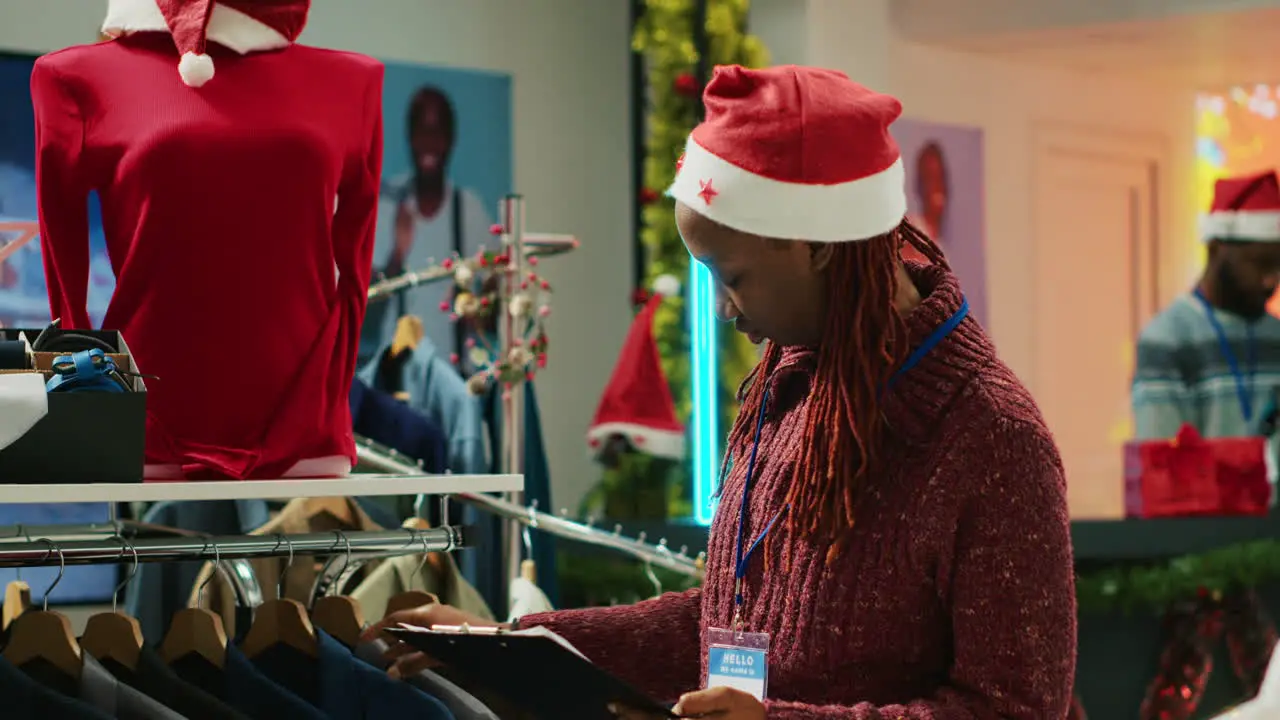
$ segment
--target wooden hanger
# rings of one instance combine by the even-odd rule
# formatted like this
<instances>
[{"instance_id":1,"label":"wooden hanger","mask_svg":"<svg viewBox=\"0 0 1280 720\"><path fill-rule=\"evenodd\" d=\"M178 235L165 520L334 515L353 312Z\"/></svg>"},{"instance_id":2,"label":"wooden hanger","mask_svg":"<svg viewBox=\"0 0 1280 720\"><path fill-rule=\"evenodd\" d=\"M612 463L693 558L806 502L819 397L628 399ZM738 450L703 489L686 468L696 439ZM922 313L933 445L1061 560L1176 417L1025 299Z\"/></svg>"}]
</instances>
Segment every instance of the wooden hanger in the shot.
<instances>
[{"instance_id":1,"label":"wooden hanger","mask_svg":"<svg viewBox=\"0 0 1280 720\"><path fill-rule=\"evenodd\" d=\"M340 596L322 596L314 602L311 615L313 623L348 647L355 648L358 644L365 625L364 617L359 603L350 597Z\"/></svg>"},{"instance_id":2,"label":"wooden hanger","mask_svg":"<svg viewBox=\"0 0 1280 720\"><path fill-rule=\"evenodd\" d=\"M219 670L225 666L228 639L220 616L204 608L184 608L174 614L160 648L160 654L167 664L171 664L180 659L193 654L203 658Z\"/></svg>"},{"instance_id":3,"label":"wooden hanger","mask_svg":"<svg viewBox=\"0 0 1280 720\"><path fill-rule=\"evenodd\" d=\"M214 561L207 575L196 592L197 607L181 609L174 614L159 650L164 661L169 664L193 654L204 659L218 669L224 668L228 644L228 638L221 617L201 606L206 588L218 571L220 564L220 551L215 543L213 549Z\"/></svg>"},{"instance_id":4,"label":"wooden hanger","mask_svg":"<svg viewBox=\"0 0 1280 720\"><path fill-rule=\"evenodd\" d=\"M388 600L384 613L385 617L397 612L439 602L438 598L433 594L423 591L410 589L393 596ZM427 552L425 536L423 536L422 543L423 547L422 560L409 579L411 587L431 559L431 553ZM403 523L403 527L418 530L425 529L429 527L425 520L418 518L410 518Z\"/></svg>"},{"instance_id":5,"label":"wooden hanger","mask_svg":"<svg viewBox=\"0 0 1280 720\"><path fill-rule=\"evenodd\" d=\"M98 660L112 659L131 670L136 670L138 661L144 642L143 636L138 620L117 611L117 599L120 593L135 576L138 568L137 550L121 538L129 550L133 550L133 564L126 578L116 587L112 597L112 608L110 612L96 614L90 617L80 640L80 647Z\"/></svg>"},{"instance_id":6,"label":"wooden hanger","mask_svg":"<svg viewBox=\"0 0 1280 720\"><path fill-rule=\"evenodd\" d=\"M272 647L283 645L295 649L312 658L318 657L317 637L305 607L298 601L286 598L265 601L257 610L249 631L239 646L246 656L253 659ZM286 584L287 573L294 560L293 545L289 544L289 552L278 583L281 595ZM287 536L282 534L277 536L279 542L290 543Z\"/></svg>"},{"instance_id":7,"label":"wooden hanger","mask_svg":"<svg viewBox=\"0 0 1280 720\"><path fill-rule=\"evenodd\" d=\"M12 580L6 586L3 604L2 618L0 618L0 629L7 630L12 625L13 621L28 610L31 605L31 587L23 580Z\"/></svg>"},{"instance_id":8,"label":"wooden hanger","mask_svg":"<svg viewBox=\"0 0 1280 720\"><path fill-rule=\"evenodd\" d=\"M399 318L396 325L389 351L390 357L398 357L402 352L414 350L425 336L425 330L421 319L413 315L406 315Z\"/></svg>"},{"instance_id":9,"label":"wooden hanger","mask_svg":"<svg viewBox=\"0 0 1280 720\"><path fill-rule=\"evenodd\" d=\"M365 624L362 610L358 602L351 597L325 595L314 600L311 613L313 623L353 650L357 646ZM351 560L351 549L349 540L342 531L334 531L345 548L342 568L338 574L339 582L345 581ZM340 585L334 589L341 592Z\"/></svg>"},{"instance_id":10,"label":"wooden hanger","mask_svg":"<svg viewBox=\"0 0 1280 720\"><path fill-rule=\"evenodd\" d=\"M275 599L263 603L257 610L248 634L239 647L249 659L253 659L272 647L283 645L297 650L311 657L318 657L317 639L314 628L302 603L291 599Z\"/></svg>"},{"instance_id":11,"label":"wooden hanger","mask_svg":"<svg viewBox=\"0 0 1280 720\"><path fill-rule=\"evenodd\" d=\"M24 612L13 624L8 643L3 652L4 659L19 667L36 660L44 660L72 678L80 679L82 668L81 648L76 641L69 619L61 613L48 610L48 596L61 581L65 573L65 561L60 549L49 540L50 546L57 551L59 559L59 572L54 582L45 593L42 610Z\"/></svg>"}]
</instances>

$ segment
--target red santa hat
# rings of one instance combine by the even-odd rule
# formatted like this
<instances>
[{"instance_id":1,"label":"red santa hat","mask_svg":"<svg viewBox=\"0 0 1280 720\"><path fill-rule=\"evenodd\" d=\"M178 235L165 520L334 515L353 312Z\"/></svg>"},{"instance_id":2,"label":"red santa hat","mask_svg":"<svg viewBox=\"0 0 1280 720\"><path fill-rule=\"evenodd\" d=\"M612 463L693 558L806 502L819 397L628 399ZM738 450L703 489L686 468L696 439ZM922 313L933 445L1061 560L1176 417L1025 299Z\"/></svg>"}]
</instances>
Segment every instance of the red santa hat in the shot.
<instances>
[{"instance_id":1,"label":"red santa hat","mask_svg":"<svg viewBox=\"0 0 1280 720\"><path fill-rule=\"evenodd\" d=\"M900 224L907 211L904 167L897 144L888 127L902 114L899 100L859 85L838 71L785 65L759 70L736 66L718 66L704 92L706 118L690 134L669 195L708 218L734 229L766 237L823 242L861 241L889 232Z\"/></svg>"},{"instance_id":2,"label":"red santa hat","mask_svg":"<svg viewBox=\"0 0 1280 720\"><path fill-rule=\"evenodd\" d=\"M283 47L295 41L304 29L311 2L305 0L110 0L104 32L112 36L135 31L169 30L180 55L179 74L188 87L201 87L215 76L213 61L206 51L207 42L212 39L241 53Z\"/></svg>"},{"instance_id":3,"label":"red santa hat","mask_svg":"<svg viewBox=\"0 0 1280 720\"><path fill-rule=\"evenodd\" d=\"M601 451L611 436L622 436L635 448L650 455L676 460L684 459L685 429L677 418L667 379L662 369L653 331L654 315L664 296L675 295L679 290L679 282L670 276L662 276L654 285L654 292L634 319L611 377L598 406L594 419L586 435L589 447L596 452Z\"/></svg>"},{"instance_id":4,"label":"red santa hat","mask_svg":"<svg viewBox=\"0 0 1280 720\"><path fill-rule=\"evenodd\" d=\"M1213 202L1209 213L1202 218L1201 225L1202 240L1213 240L1243 242L1280 242L1280 184L1274 171L1265 172L1239 177L1216 180Z\"/></svg>"}]
</instances>

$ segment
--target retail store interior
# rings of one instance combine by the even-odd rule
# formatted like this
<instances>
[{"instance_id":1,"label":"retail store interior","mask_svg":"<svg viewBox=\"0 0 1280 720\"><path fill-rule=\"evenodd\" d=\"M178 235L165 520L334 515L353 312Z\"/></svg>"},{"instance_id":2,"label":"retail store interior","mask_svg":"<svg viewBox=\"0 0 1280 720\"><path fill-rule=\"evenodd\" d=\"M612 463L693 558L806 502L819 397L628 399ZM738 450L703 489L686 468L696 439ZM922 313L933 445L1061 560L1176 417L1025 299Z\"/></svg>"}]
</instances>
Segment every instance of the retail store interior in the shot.
<instances>
[{"instance_id":1,"label":"retail store interior","mask_svg":"<svg viewBox=\"0 0 1280 720\"><path fill-rule=\"evenodd\" d=\"M724 452L738 409L737 386L761 357L759 349L715 317L719 281L682 244L668 195L716 65L829 67L903 105L892 130L906 169L907 218L942 251L976 321L1037 404L1061 454L1070 519L1078 625L1070 718L1097 720L1279 716L1280 678L1268 673L1280 610L1280 515L1275 509L1280 330L1269 361L1249 324L1249 403L1232 353L1220 395L1249 406L1250 431L1149 431L1142 342L1166 311L1195 304L1221 241L1205 228L1231 178L1258 178L1264 193L1280 164L1280 1L1025 0L311 0L304 27L252 37L264 47L231 49L225 18L254 17L267 0L214 2L206 66L180 65L171 34L172 76L113 81L113 97L87 79L127 74L147 49L136 36L175 27L161 8L200 5L196 0L0 0L0 582L29 593L27 613L53 609L70 619L73 640L119 609L156 648L188 610L217 617L228 638L251 633L265 604L299 600L323 629L320 600L353 597L369 623L425 592L495 622L564 609L623 605L698 587L717 559L707 546L721 484L736 464ZM260 142L263 166L229 167L207 143L163 170L180 195L213 198L200 211L137 200L139 161L126 127L145 124L150 143L165 145L193 112L210 138L236 134L237 153ZM1152 483L1232 485L1227 469L1180 476L1176 457L1189 441L1211 458L1220 438L1246 446L1266 497L1256 503L1159 506ZM296 201L303 224L357 239L306 267L338 265L338 288L303 279L284 252L218 236L260 236L265 218ZM241 61L293 43L343 52L324 82L264 84L259 108ZM177 450L169 416L211 433L233 433L235 411L241 392L296 415L259 418L263 448ZM54 385L86 369L72 360L74 330L85 331L125 392L56 394ZM23 428L5 423L6 377L35 376L48 407ZM303 455L273 454L312 425L356 445L354 473L324 471L348 446L315 441ZM347 315L292 317L312 298L340 298L351 274L361 281ZM302 163L330 205L308 204L275 163ZM185 254L138 250L158 222ZM3 629L12 648L24 617L5 593ZM290 103L311 117L302 134L274 124ZM177 341L148 329L206 322ZM1280 241L1280 186L1274 207L1258 206ZM367 219L344 214L346 192L368 205ZM914 715L908 718L1006 717L977 711ZM891 717L887 714L775 714L768 717ZM1207 331L1229 345L1207 299ZM176 301L156 300L187 285L204 289ZM185 342L179 359L143 362ZM1274 293L1279 264L1258 271ZM226 385L256 366L250 386ZM173 399L174 375L191 394Z\"/></svg>"}]
</instances>

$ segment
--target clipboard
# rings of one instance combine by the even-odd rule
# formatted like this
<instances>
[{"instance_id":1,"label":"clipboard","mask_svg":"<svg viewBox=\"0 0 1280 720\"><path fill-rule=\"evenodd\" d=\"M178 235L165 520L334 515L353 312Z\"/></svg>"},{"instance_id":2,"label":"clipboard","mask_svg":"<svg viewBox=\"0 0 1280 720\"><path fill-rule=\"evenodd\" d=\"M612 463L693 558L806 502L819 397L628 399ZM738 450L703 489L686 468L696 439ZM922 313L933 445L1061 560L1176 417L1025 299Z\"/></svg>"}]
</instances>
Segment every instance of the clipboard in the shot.
<instances>
[{"instance_id":1,"label":"clipboard","mask_svg":"<svg viewBox=\"0 0 1280 720\"><path fill-rule=\"evenodd\" d=\"M494 628L435 626L429 629L404 625L386 631L444 664L470 677L511 702L541 718L587 720L615 720L607 706L616 703L659 717L677 718L669 706L656 701L591 662L562 638L541 628L513 631Z\"/></svg>"}]
</instances>

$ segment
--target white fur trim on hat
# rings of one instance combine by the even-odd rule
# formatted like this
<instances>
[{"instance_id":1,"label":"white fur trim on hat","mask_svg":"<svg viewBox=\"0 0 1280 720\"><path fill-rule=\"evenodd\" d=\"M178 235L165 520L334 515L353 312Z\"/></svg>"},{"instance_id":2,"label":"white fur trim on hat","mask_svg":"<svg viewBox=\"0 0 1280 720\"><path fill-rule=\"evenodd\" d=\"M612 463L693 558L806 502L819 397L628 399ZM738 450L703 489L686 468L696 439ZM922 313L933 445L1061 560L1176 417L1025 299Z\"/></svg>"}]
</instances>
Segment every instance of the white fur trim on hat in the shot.
<instances>
[{"instance_id":1,"label":"white fur trim on hat","mask_svg":"<svg viewBox=\"0 0 1280 720\"><path fill-rule=\"evenodd\" d=\"M284 48L291 44L288 38L268 25L238 10L218 3L214 4L205 36L209 40L220 44L240 54ZM169 31L164 17L154 0L109 0L107 16L102 27L103 32L113 38L133 32L152 31Z\"/></svg>"},{"instance_id":2,"label":"white fur trim on hat","mask_svg":"<svg viewBox=\"0 0 1280 720\"><path fill-rule=\"evenodd\" d=\"M202 86L214 77L215 70L212 58L208 54L187 52L183 54L178 67L181 78L187 86L197 88Z\"/></svg>"},{"instance_id":3,"label":"white fur trim on hat","mask_svg":"<svg viewBox=\"0 0 1280 720\"><path fill-rule=\"evenodd\" d=\"M745 170L709 152L690 137L687 142L683 163L667 194L709 219L739 231L772 238L818 242L841 242L863 240L885 234L898 226L906 215L907 207L904 166L900 158L883 171L851 182L827 185L780 182Z\"/></svg>"},{"instance_id":4,"label":"white fur trim on hat","mask_svg":"<svg viewBox=\"0 0 1280 720\"><path fill-rule=\"evenodd\" d=\"M1202 217L1200 222L1201 236L1204 241L1215 240L1245 242L1280 242L1280 211L1217 211Z\"/></svg>"},{"instance_id":5,"label":"white fur trim on hat","mask_svg":"<svg viewBox=\"0 0 1280 720\"><path fill-rule=\"evenodd\" d=\"M610 436L620 435L626 438L637 450L649 455L675 460L682 460L685 456L685 438L683 432L664 431L638 424L619 422L597 424L590 428L587 434L587 440L594 447L607 441Z\"/></svg>"},{"instance_id":6,"label":"white fur trim on hat","mask_svg":"<svg viewBox=\"0 0 1280 720\"><path fill-rule=\"evenodd\" d=\"M681 283L674 275L668 274L662 274L655 278L652 284L652 288L655 293L664 297L675 297L679 295L681 290Z\"/></svg>"}]
</instances>

